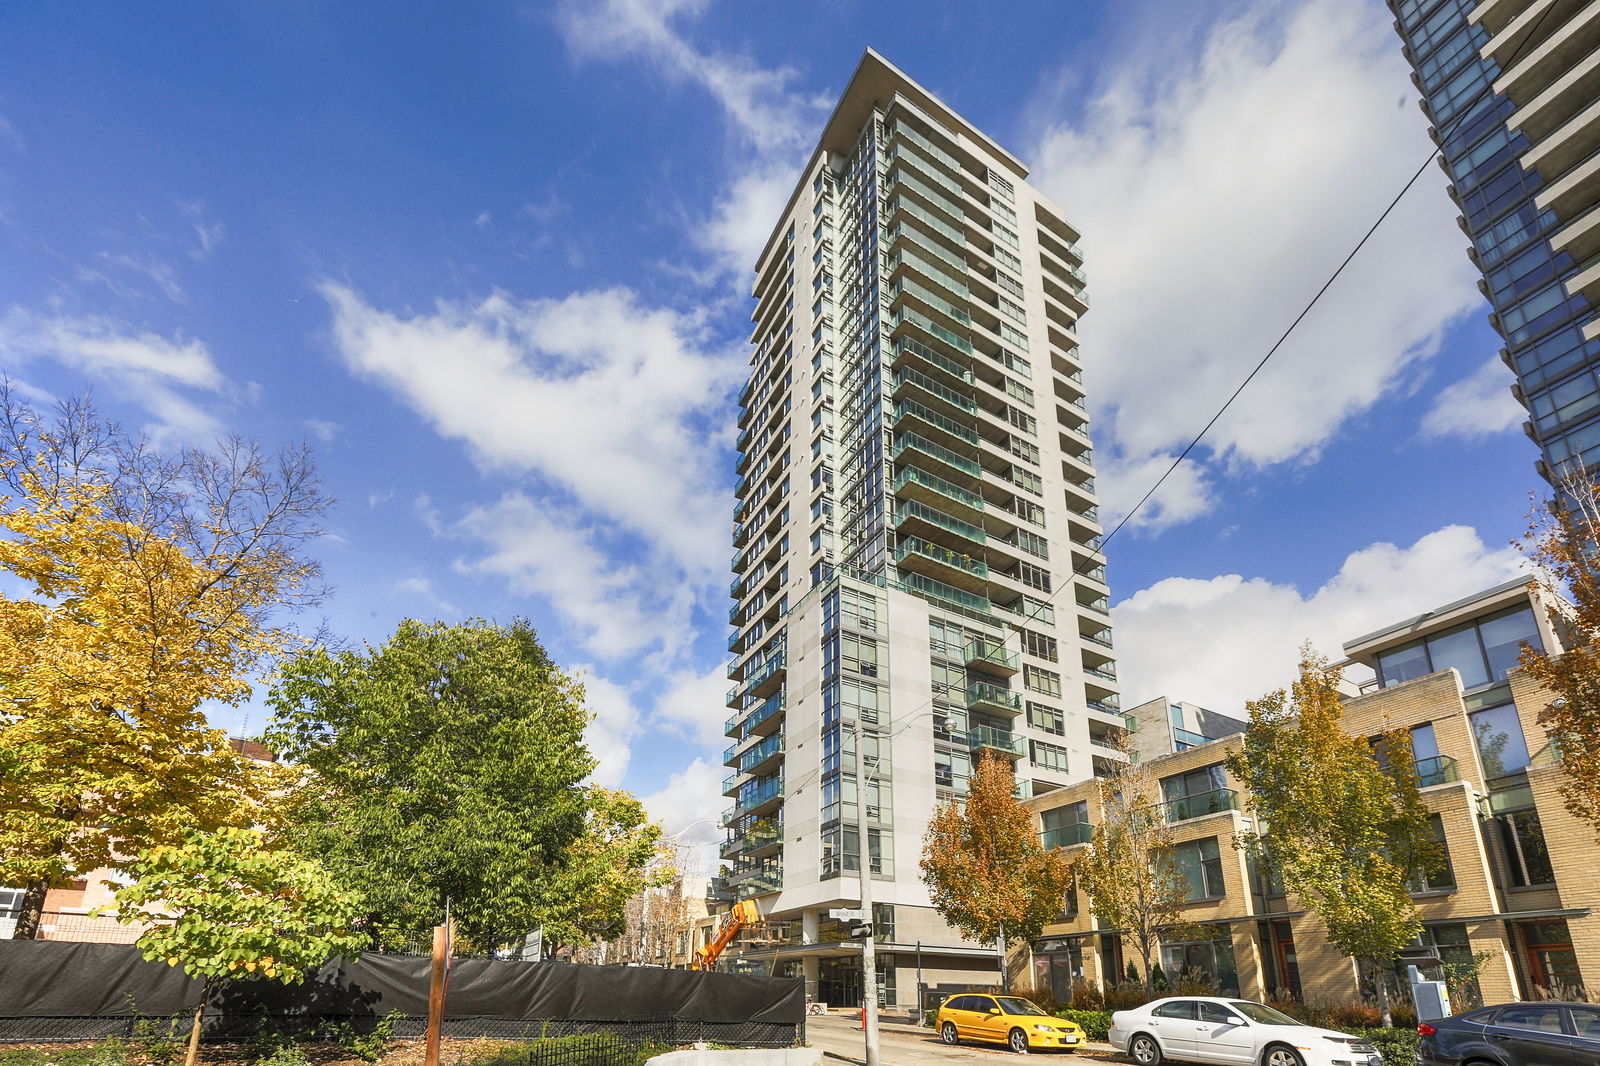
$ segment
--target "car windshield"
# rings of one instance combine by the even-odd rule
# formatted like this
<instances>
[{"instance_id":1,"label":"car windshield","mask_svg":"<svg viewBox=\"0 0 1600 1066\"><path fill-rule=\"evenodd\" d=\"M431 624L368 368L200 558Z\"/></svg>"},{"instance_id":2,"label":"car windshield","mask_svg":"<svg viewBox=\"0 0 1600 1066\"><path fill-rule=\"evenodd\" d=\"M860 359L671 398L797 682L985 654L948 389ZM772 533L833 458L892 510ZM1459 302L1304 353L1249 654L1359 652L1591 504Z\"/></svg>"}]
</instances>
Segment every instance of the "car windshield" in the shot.
<instances>
[{"instance_id":1,"label":"car windshield","mask_svg":"<svg viewBox=\"0 0 1600 1066\"><path fill-rule=\"evenodd\" d=\"M1048 1016L1046 1012L1028 1000L1015 997L998 997L998 1001L1004 1012L1010 1015L1037 1016Z\"/></svg>"},{"instance_id":2,"label":"car windshield","mask_svg":"<svg viewBox=\"0 0 1600 1066\"><path fill-rule=\"evenodd\" d=\"M1270 1025L1302 1025L1303 1023L1274 1009L1258 1003L1247 1001L1229 1001L1228 1005L1253 1022Z\"/></svg>"}]
</instances>

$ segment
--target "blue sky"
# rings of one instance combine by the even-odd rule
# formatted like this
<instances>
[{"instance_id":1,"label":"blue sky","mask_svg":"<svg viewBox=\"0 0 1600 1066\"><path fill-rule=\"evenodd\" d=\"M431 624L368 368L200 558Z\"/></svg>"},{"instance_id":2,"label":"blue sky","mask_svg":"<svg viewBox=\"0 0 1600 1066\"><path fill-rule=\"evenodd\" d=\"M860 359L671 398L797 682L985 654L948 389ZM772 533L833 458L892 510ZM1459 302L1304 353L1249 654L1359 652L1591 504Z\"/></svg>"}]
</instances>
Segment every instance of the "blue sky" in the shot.
<instances>
[{"instance_id":1,"label":"blue sky","mask_svg":"<svg viewBox=\"0 0 1600 1066\"><path fill-rule=\"evenodd\" d=\"M1083 230L1093 307L1081 328L1107 509L1128 508L1271 343L1431 149L1387 11L1377 0L1310 2L766 3L605 0L582 4L239 3L68 6L23 0L0 10L0 367L43 397L92 391L125 421L173 443L238 431L272 445L310 439L337 504L318 550L338 590L326 609L335 633L380 641L402 617L531 617L557 659L588 674L602 781L634 789L676 830L719 811L735 395L745 367L750 265L862 49L871 44L1034 167L1034 178ZM1434 167L1170 486L1109 546L1125 700L1168 694L1226 710L1287 680L1300 640L1324 647L1510 576L1536 476L1441 171ZM244 712L222 709L215 720L237 729Z\"/></svg>"}]
</instances>

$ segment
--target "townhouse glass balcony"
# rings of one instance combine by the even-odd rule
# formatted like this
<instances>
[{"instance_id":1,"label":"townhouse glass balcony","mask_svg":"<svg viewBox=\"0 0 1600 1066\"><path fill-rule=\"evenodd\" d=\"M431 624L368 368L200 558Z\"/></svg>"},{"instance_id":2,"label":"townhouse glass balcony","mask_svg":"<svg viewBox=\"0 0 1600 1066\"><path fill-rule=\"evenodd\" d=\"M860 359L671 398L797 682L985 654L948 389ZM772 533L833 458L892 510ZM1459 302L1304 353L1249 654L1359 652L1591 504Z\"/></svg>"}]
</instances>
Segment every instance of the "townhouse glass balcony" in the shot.
<instances>
[{"instance_id":1,"label":"townhouse glass balcony","mask_svg":"<svg viewBox=\"0 0 1600 1066\"><path fill-rule=\"evenodd\" d=\"M1459 780L1459 776L1457 760L1450 756L1441 755L1416 760L1415 764L1419 787L1425 787Z\"/></svg>"},{"instance_id":2,"label":"townhouse glass balcony","mask_svg":"<svg viewBox=\"0 0 1600 1066\"><path fill-rule=\"evenodd\" d=\"M1041 835L1042 846L1046 848L1057 848L1088 843L1093 839L1094 827L1091 823L1078 822L1043 831Z\"/></svg>"},{"instance_id":3,"label":"townhouse glass balcony","mask_svg":"<svg viewBox=\"0 0 1600 1066\"><path fill-rule=\"evenodd\" d=\"M1237 791L1230 788L1221 788L1195 795L1174 799L1161 804L1166 822L1173 823L1231 810L1239 810L1239 800Z\"/></svg>"}]
</instances>

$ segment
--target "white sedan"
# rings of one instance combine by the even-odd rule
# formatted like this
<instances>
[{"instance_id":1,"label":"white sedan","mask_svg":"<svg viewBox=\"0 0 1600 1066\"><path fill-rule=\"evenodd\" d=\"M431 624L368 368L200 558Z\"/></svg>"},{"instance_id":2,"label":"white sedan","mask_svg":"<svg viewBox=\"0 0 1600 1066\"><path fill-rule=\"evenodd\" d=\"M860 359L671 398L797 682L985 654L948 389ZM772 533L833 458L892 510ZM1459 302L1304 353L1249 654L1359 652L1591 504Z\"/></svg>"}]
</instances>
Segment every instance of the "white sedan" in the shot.
<instances>
[{"instance_id":1,"label":"white sedan","mask_svg":"<svg viewBox=\"0 0 1600 1066\"><path fill-rule=\"evenodd\" d=\"M1257 1002L1221 997L1178 997L1155 1000L1139 1008L1113 1013L1108 1040L1119 1051L1126 1051L1139 1066L1158 1066L1165 1059L1249 1066L1383 1066L1378 1049L1363 1039L1305 1024Z\"/></svg>"}]
</instances>

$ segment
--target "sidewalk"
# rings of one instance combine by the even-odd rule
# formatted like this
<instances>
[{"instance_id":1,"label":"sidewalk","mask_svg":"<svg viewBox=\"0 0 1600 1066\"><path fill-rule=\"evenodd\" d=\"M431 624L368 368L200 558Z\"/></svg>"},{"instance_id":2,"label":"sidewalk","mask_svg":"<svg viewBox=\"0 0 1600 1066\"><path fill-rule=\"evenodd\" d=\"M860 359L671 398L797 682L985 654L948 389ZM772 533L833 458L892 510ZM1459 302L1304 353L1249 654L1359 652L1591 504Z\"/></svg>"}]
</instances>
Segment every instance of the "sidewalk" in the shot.
<instances>
[{"instance_id":1,"label":"sidewalk","mask_svg":"<svg viewBox=\"0 0 1600 1066\"><path fill-rule=\"evenodd\" d=\"M930 1027L912 1023L906 1014L879 1012L878 1020L880 1034L937 1039L937 1032ZM851 1032L860 1033L860 1010L830 1009L827 1017L833 1019L849 1018ZM1100 1055L1116 1055L1115 1049L1109 1043L1086 1040L1079 1046L1079 1050L1094 1052ZM987 1045L971 1044L975 1048L981 1048ZM807 1018L808 1024L818 1018Z\"/></svg>"}]
</instances>

